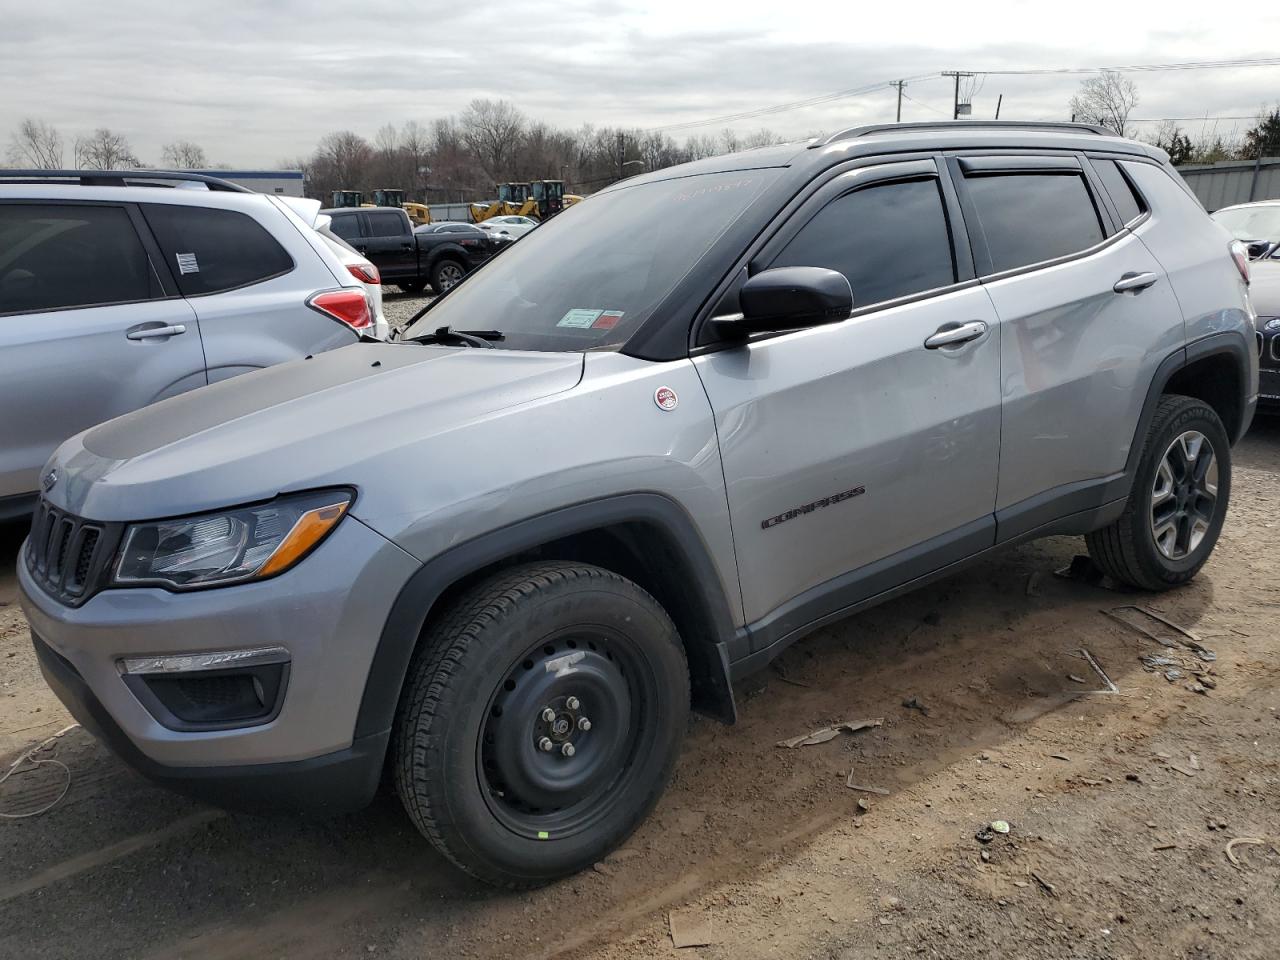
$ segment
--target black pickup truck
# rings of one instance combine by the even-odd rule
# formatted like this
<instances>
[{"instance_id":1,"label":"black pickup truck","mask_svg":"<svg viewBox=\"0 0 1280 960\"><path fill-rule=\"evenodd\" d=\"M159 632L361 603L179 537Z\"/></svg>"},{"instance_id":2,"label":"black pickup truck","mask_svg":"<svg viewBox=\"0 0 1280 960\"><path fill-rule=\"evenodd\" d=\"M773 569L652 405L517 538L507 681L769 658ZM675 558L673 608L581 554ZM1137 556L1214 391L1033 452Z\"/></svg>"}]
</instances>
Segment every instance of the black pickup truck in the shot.
<instances>
[{"instance_id":1,"label":"black pickup truck","mask_svg":"<svg viewBox=\"0 0 1280 960\"><path fill-rule=\"evenodd\" d=\"M428 224L415 230L405 210L393 207L326 208L320 212L331 218L330 229L373 263L379 270L383 283L396 285L409 294L421 292L429 283L438 294L449 288L507 244L510 239L492 236L471 224L463 223Z\"/></svg>"}]
</instances>

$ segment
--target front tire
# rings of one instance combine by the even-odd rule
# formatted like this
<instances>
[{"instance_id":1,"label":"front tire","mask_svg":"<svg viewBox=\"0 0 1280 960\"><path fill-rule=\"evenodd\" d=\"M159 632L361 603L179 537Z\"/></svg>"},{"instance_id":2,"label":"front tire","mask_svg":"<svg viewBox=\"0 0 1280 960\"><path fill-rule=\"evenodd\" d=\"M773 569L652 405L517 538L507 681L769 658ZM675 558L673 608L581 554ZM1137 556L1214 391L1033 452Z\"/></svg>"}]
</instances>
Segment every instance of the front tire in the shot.
<instances>
[{"instance_id":1,"label":"front tire","mask_svg":"<svg viewBox=\"0 0 1280 960\"><path fill-rule=\"evenodd\" d=\"M659 604L636 584L600 567L556 561L514 566L475 586L453 604L422 638L398 710L392 750L396 788L411 819L433 845L464 872L492 884L512 888L536 886L589 867L623 842L651 810L670 778L689 713L689 678L683 647L673 624Z\"/></svg>"},{"instance_id":2,"label":"front tire","mask_svg":"<svg viewBox=\"0 0 1280 960\"><path fill-rule=\"evenodd\" d=\"M1119 582L1150 591L1163 591L1191 580L1209 558L1220 533L1229 503L1231 479L1231 451L1227 434L1216 412L1201 400L1169 394L1161 398L1147 434L1130 497L1122 515L1109 526L1086 537L1090 555L1099 568Z\"/></svg>"}]
</instances>

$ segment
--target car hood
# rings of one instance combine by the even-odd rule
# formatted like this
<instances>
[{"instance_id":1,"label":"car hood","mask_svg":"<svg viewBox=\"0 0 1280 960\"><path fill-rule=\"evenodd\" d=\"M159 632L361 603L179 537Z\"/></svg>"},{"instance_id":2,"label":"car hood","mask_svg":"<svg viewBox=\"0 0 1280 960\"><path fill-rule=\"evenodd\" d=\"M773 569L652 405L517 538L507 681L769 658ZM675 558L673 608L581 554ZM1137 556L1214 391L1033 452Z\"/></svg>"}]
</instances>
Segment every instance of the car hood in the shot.
<instances>
[{"instance_id":1,"label":"car hood","mask_svg":"<svg viewBox=\"0 0 1280 960\"><path fill-rule=\"evenodd\" d=\"M385 478L378 462L389 451L421 443L435 434L463 429L502 410L571 389L582 379L583 357L577 353L542 353L414 345L359 344L230 379L160 402L88 430L63 444L49 463L57 478L45 495L51 502L80 516L101 521L154 519L268 499L283 492L340 484L364 490L382 483L412 483L413 477ZM448 468L423 462L424 471Z\"/></svg>"},{"instance_id":2,"label":"car hood","mask_svg":"<svg viewBox=\"0 0 1280 960\"><path fill-rule=\"evenodd\" d=\"M1260 317L1280 317L1280 260L1260 260L1250 263L1250 276L1249 297L1255 311Z\"/></svg>"}]
</instances>

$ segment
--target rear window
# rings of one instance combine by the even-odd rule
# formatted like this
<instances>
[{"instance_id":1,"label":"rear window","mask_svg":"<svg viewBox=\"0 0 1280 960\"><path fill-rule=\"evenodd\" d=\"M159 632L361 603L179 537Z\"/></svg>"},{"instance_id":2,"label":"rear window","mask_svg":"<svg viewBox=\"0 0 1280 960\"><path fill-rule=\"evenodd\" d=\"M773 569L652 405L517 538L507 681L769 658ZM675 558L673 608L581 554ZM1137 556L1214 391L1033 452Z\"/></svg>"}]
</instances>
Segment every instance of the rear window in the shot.
<instances>
[{"instance_id":1,"label":"rear window","mask_svg":"<svg viewBox=\"0 0 1280 960\"><path fill-rule=\"evenodd\" d=\"M70 204L0 204L0 313L26 313L57 309L142 301L160 295L149 260L126 209L119 207Z\"/></svg>"},{"instance_id":2,"label":"rear window","mask_svg":"<svg viewBox=\"0 0 1280 960\"><path fill-rule=\"evenodd\" d=\"M1141 198L1134 189L1116 161L1093 159L1091 163L1102 181L1108 194L1118 210L1122 223L1129 224L1146 212L1146 207Z\"/></svg>"},{"instance_id":3,"label":"rear window","mask_svg":"<svg viewBox=\"0 0 1280 960\"><path fill-rule=\"evenodd\" d=\"M259 282L288 272L294 266L291 257L270 234L251 217L235 211L198 207L156 204L143 206L144 214L159 242L182 293L188 296L215 293Z\"/></svg>"},{"instance_id":4,"label":"rear window","mask_svg":"<svg viewBox=\"0 0 1280 960\"><path fill-rule=\"evenodd\" d=\"M977 211L995 273L1078 253L1104 240L1101 222L1083 177L1077 174L1042 174L1005 174L970 176L965 179L966 189Z\"/></svg>"},{"instance_id":5,"label":"rear window","mask_svg":"<svg viewBox=\"0 0 1280 960\"><path fill-rule=\"evenodd\" d=\"M375 237L397 236L407 233L403 219L396 214L388 212L372 212L367 214L370 236Z\"/></svg>"}]
</instances>

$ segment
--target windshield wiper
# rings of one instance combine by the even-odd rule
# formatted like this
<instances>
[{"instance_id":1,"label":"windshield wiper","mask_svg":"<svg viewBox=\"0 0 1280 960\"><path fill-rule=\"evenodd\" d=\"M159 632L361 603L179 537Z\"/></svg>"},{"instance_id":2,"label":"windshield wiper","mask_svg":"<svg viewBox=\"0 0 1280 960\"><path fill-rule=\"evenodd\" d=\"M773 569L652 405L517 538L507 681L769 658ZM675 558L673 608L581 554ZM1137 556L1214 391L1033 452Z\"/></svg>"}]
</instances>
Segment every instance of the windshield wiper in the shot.
<instances>
[{"instance_id":1,"label":"windshield wiper","mask_svg":"<svg viewBox=\"0 0 1280 960\"><path fill-rule=\"evenodd\" d=\"M426 344L431 343L457 342L476 347L493 348L493 341L502 341L506 336L499 330L472 330L468 331L454 330L448 326L442 326L431 332L406 339L405 342L410 342Z\"/></svg>"}]
</instances>

